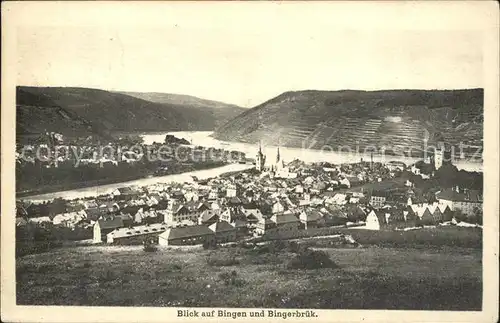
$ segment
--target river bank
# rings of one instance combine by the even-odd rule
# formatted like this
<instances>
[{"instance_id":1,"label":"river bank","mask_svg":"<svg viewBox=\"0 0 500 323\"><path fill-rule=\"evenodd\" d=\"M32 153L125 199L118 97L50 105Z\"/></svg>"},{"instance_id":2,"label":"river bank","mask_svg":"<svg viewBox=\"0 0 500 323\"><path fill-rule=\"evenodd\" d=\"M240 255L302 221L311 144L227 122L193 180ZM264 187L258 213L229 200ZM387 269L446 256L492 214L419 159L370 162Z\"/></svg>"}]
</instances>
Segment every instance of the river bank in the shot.
<instances>
[{"instance_id":1,"label":"river bank","mask_svg":"<svg viewBox=\"0 0 500 323\"><path fill-rule=\"evenodd\" d=\"M169 181L192 181L191 174L201 179L196 171L178 174L148 178L132 178L124 181L112 183L106 182L85 182L83 188L81 182L70 188L66 187L62 188L54 186L50 192L36 193L31 192L22 195L24 200L39 201L49 200L57 197L70 198L87 197L105 194L119 187L136 185L140 186L146 183L155 183ZM176 132L132 133L142 137L146 145L155 142L163 142L167 134L174 135L178 138L186 139L194 145L243 152L249 157L253 157L257 151L258 147L252 144L237 142L224 142L211 137L213 131L180 131ZM365 160L370 160L372 156L368 154L342 152L284 147L279 147L281 158L288 162L298 158L306 163L315 162L346 163L358 163L362 157ZM400 161L408 165L418 162L419 158L396 156L383 156L374 154L373 161L377 162ZM248 169L253 165L233 164L236 169L222 167L214 168L212 173L209 169L206 177L219 176L223 173ZM463 161L459 161L453 164L460 170L482 172L484 164ZM275 160L278 146L263 146L262 149L269 162Z\"/></svg>"},{"instance_id":2,"label":"river bank","mask_svg":"<svg viewBox=\"0 0 500 323\"><path fill-rule=\"evenodd\" d=\"M398 155L380 154L365 152L361 149L358 151L353 147L352 151L328 149L318 150L319 149L296 148L280 146L279 149L281 158L288 162L298 159L307 163L318 162L328 162L336 164L345 163L357 163L362 159L368 162L372 157L374 162L378 162L385 163L391 161L398 161L410 166L423 158ZM145 143L158 142L168 134L174 135L178 138L186 139L194 145L237 151L245 153L247 157L254 157L258 150L258 145L249 143L221 141L212 137L213 132L209 131L180 131L175 132L140 134ZM457 160L452 163L460 170L464 170L472 172L483 172L483 162L467 160ZM263 152L267 157L267 161L270 163L276 159L277 150L278 146L270 145L265 145L261 147Z\"/></svg>"},{"instance_id":3,"label":"river bank","mask_svg":"<svg viewBox=\"0 0 500 323\"><path fill-rule=\"evenodd\" d=\"M16 197L21 198L30 197L34 195L39 195L48 193L52 193L60 191L65 191L89 187L93 187L101 185L114 184L146 178L158 177L179 174L199 170L216 168L225 165L224 163L215 163L211 164L201 164L183 165L183 169L173 168L163 171L166 173L161 175L145 174L140 173L129 175L124 174L117 178L108 178L96 180L90 180L78 182L66 183L58 185L48 185L31 190L27 190L16 192Z\"/></svg>"},{"instance_id":4,"label":"river bank","mask_svg":"<svg viewBox=\"0 0 500 323\"><path fill-rule=\"evenodd\" d=\"M158 183L181 182L192 182L193 180L192 175L200 179L205 179L218 176L224 173L242 171L255 167L253 165L243 164L228 164L223 166L200 170L191 171L163 176L152 177L136 179L123 182L82 187L75 189L32 195L23 197L22 200L38 203L52 200L56 198L70 199L92 197L109 194L119 187L144 186Z\"/></svg>"}]
</instances>

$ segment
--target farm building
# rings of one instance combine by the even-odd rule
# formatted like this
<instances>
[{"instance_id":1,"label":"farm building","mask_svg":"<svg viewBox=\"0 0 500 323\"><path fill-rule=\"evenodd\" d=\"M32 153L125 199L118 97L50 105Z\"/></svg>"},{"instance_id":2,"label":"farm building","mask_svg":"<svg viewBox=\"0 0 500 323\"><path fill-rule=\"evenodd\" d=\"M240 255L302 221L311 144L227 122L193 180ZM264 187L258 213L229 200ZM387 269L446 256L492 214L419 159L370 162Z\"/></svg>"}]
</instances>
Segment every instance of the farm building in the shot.
<instances>
[{"instance_id":1,"label":"farm building","mask_svg":"<svg viewBox=\"0 0 500 323\"><path fill-rule=\"evenodd\" d=\"M93 242L97 243L106 242L102 240L105 240L108 234L116 229L128 226L133 224L133 218L129 215L121 215L117 216L112 216L104 217L96 221L93 228Z\"/></svg>"},{"instance_id":2,"label":"farm building","mask_svg":"<svg viewBox=\"0 0 500 323\"><path fill-rule=\"evenodd\" d=\"M210 225L219 221L220 214L221 214L220 210L204 210L199 216L197 220L198 220L198 224L203 225Z\"/></svg>"},{"instance_id":3,"label":"farm building","mask_svg":"<svg viewBox=\"0 0 500 323\"><path fill-rule=\"evenodd\" d=\"M209 227L209 229L213 231L215 234L215 236L217 243L222 243L235 241L236 240L236 236L237 230L234 226L225 221L221 221L213 223Z\"/></svg>"},{"instance_id":4,"label":"farm building","mask_svg":"<svg viewBox=\"0 0 500 323\"><path fill-rule=\"evenodd\" d=\"M475 209L482 209L483 205L483 199L482 194L478 191L474 190L462 189L455 187L454 189L450 188L436 193L436 197L439 202L439 204L448 206L452 211L459 210L464 214L469 215L474 215Z\"/></svg>"},{"instance_id":5,"label":"farm building","mask_svg":"<svg viewBox=\"0 0 500 323\"><path fill-rule=\"evenodd\" d=\"M299 230L301 222L300 221L295 215L291 214L274 214L271 218L272 221L276 223L276 228L278 232L296 231Z\"/></svg>"},{"instance_id":6,"label":"farm building","mask_svg":"<svg viewBox=\"0 0 500 323\"><path fill-rule=\"evenodd\" d=\"M167 228L165 224L153 224L149 225L144 225L126 228L118 228L107 234L106 242L109 244L129 245L138 244L142 244L146 239L155 243L159 242L158 241L158 236L166 230Z\"/></svg>"},{"instance_id":7,"label":"farm building","mask_svg":"<svg viewBox=\"0 0 500 323\"><path fill-rule=\"evenodd\" d=\"M255 226L255 234L258 235L271 234L276 232L276 222L272 221L271 219L262 217L258 221Z\"/></svg>"},{"instance_id":8,"label":"farm building","mask_svg":"<svg viewBox=\"0 0 500 323\"><path fill-rule=\"evenodd\" d=\"M206 226L204 225L197 225L193 226L179 227L171 228L167 228L166 231L159 235L159 245L165 246L170 245L196 245L206 243L214 243L216 238L215 233Z\"/></svg>"},{"instance_id":9,"label":"farm building","mask_svg":"<svg viewBox=\"0 0 500 323\"><path fill-rule=\"evenodd\" d=\"M307 229L314 228L318 227L318 222L322 220L323 216L318 210L314 209L307 209L303 211L302 211L299 216L302 228Z\"/></svg>"}]
</instances>

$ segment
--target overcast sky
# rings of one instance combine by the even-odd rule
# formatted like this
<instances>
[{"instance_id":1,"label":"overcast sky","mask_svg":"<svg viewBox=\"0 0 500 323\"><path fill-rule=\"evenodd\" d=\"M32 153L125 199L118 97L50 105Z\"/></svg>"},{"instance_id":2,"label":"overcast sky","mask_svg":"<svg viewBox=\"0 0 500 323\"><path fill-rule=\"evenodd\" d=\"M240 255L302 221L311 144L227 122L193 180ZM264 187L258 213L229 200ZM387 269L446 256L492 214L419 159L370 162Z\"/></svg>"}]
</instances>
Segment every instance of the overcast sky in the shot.
<instances>
[{"instance_id":1,"label":"overcast sky","mask_svg":"<svg viewBox=\"0 0 500 323\"><path fill-rule=\"evenodd\" d=\"M388 89L398 88L443 89L482 87L482 34L462 28L457 22L437 13L435 17L413 14L400 7L393 10L364 12L314 4L306 8L295 5L262 5L255 11L245 10L245 6L220 6L218 10L194 11L186 5L155 7L151 4L140 9L97 11L93 7L53 9L48 15L33 16L17 29L18 84L41 86L77 86L116 90L173 93L186 94L251 107L289 90ZM432 28L424 24L430 20L437 25Z\"/></svg>"}]
</instances>

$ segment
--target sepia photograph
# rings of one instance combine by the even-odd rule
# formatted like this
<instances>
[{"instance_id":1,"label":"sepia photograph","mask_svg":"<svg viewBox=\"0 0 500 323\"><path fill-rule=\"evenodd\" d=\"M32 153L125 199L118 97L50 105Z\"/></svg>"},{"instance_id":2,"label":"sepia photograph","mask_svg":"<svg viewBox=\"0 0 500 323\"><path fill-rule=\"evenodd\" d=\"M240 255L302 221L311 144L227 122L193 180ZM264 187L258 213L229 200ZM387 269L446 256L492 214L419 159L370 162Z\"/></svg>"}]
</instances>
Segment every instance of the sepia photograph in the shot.
<instances>
[{"instance_id":1,"label":"sepia photograph","mask_svg":"<svg viewBox=\"0 0 500 323\"><path fill-rule=\"evenodd\" d=\"M393 310L400 321L433 320L492 322L498 320L498 8L494 2L289 2L74 2L14 2L2 4L2 129L2 297L2 320L77 322L90 319L63 311L69 309L95 311L94 320L122 322L133 318L119 311L141 310L140 321L233 320L351 321L370 320L371 310ZM355 310L352 316L335 317L338 310ZM390 321L379 313L377 320Z\"/></svg>"}]
</instances>

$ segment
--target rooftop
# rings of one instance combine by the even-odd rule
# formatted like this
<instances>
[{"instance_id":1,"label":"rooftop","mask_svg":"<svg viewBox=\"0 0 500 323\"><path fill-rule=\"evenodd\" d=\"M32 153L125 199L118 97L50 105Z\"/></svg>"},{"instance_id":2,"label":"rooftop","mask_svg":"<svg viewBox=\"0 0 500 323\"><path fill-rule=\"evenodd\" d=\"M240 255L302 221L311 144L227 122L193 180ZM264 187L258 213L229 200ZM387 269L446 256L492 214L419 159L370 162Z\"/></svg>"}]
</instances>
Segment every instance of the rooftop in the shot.
<instances>
[{"instance_id":1,"label":"rooftop","mask_svg":"<svg viewBox=\"0 0 500 323\"><path fill-rule=\"evenodd\" d=\"M224 221L220 221L220 222L213 223L213 224L209 226L210 229L217 233L222 232L226 232L235 230L235 227Z\"/></svg>"},{"instance_id":2,"label":"rooftop","mask_svg":"<svg viewBox=\"0 0 500 323\"><path fill-rule=\"evenodd\" d=\"M112 235L114 239L128 237L137 236L156 233L160 233L164 232L168 227L164 224L153 224L149 225L145 225L137 226L130 228L120 228L113 231L108 235Z\"/></svg>"},{"instance_id":3,"label":"rooftop","mask_svg":"<svg viewBox=\"0 0 500 323\"><path fill-rule=\"evenodd\" d=\"M178 227L174 228L170 228L160 235L161 238L169 240L195 237L211 235L215 233L206 226L202 225L196 225L194 226Z\"/></svg>"},{"instance_id":4,"label":"rooftop","mask_svg":"<svg viewBox=\"0 0 500 323\"><path fill-rule=\"evenodd\" d=\"M204 210L200 215L202 222L206 222L213 218L217 216L219 216L220 213L219 210Z\"/></svg>"},{"instance_id":5,"label":"rooftop","mask_svg":"<svg viewBox=\"0 0 500 323\"><path fill-rule=\"evenodd\" d=\"M291 223L300 221L297 217L291 214L285 214L281 215L276 215L276 223L279 224Z\"/></svg>"},{"instance_id":6,"label":"rooftop","mask_svg":"<svg viewBox=\"0 0 500 323\"><path fill-rule=\"evenodd\" d=\"M117 217L112 217L98 220L98 223L101 229L113 229L123 227L124 223L123 224L123 220L121 217L115 216Z\"/></svg>"},{"instance_id":7,"label":"rooftop","mask_svg":"<svg viewBox=\"0 0 500 323\"><path fill-rule=\"evenodd\" d=\"M458 191L451 189L453 188L448 188L436 194L437 199L441 199L459 202L482 202L482 197L479 191L473 190L468 190L461 192L456 192Z\"/></svg>"}]
</instances>

